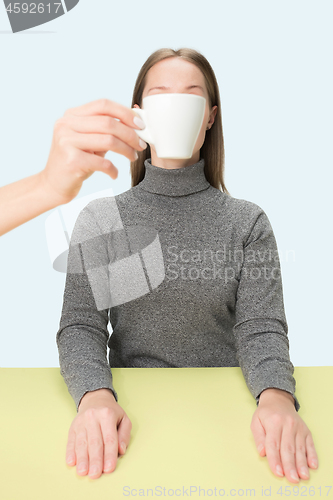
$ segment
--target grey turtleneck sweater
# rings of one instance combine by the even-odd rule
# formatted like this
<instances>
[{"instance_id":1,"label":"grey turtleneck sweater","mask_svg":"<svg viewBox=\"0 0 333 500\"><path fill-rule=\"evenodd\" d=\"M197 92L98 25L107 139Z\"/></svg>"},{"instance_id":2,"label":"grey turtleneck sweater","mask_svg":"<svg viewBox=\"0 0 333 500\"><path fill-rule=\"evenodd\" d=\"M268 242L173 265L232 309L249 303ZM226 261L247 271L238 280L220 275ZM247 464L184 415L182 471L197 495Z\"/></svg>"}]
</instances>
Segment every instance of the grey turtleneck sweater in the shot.
<instances>
[{"instance_id":1,"label":"grey turtleneck sweater","mask_svg":"<svg viewBox=\"0 0 333 500\"><path fill-rule=\"evenodd\" d=\"M300 406L295 394L294 367L289 358L288 328L284 310L282 282L277 245L269 219L261 207L252 202L234 198L211 186L204 175L204 159L190 166L170 170L152 165L150 159L145 161L145 177L138 185L117 196L93 200L79 214L71 237L61 320L56 339L58 348L61 373L77 406L86 392L104 388L110 389L118 402L118 396L113 385L111 367L241 367L247 386L258 404L260 392L268 388L278 388L293 394L297 412ZM110 336L107 327L109 319L113 330ZM110 349L107 362L107 344Z\"/></svg>"}]
</instances>

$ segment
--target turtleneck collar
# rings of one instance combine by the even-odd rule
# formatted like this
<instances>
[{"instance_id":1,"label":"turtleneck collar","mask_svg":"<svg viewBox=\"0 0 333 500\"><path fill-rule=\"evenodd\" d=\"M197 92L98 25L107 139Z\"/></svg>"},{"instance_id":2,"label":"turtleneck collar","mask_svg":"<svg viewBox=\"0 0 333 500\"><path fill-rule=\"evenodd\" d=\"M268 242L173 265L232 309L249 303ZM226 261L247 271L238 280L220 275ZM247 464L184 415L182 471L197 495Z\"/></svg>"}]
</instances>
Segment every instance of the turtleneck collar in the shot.
<instances>
[{"instance_id":1,"label":"turtleneck collar","mask_svg":"<svg viewBox=\"0 0 333 500\"><path fill-rule=\"evenodd\" d=\"M144 164L145 168L145 178L137 185L141 188L148 192L170 196L182 196L201 191L207 189L210 185L205 176L204 171L204 160L202 157L198 162L188 166L175 169L168 169L152 165L151 158L145 160Z\"/></svg>"}]
</instances>

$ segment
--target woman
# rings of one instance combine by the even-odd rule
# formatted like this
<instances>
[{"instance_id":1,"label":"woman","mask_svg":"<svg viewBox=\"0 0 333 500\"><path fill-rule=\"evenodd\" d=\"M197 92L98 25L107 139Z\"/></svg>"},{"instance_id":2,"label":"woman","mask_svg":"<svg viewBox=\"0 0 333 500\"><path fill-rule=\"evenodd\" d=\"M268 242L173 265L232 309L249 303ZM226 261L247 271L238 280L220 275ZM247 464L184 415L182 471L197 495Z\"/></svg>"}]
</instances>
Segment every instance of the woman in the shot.
<instances>
[{"instance_id":1,"label":"woman","mask_svg":"<svg viewBox=\"0 0 333 500\"><path fill-rule=\"evenodd\" d=\"M57 336L61 372L79 410L68 433L67 465L77 465L78 474L96 478L115 469L118 453L124 454L130 439L131 421L117 402L117 394L112 384L111 367L241 366L247 384L258 405L252 420L251 427L259 453L267 458L274 474L287 477L291 482L309 478L308 467L317 468L317 457L310 431L297 413L300 406L294 394L293 366L289 358L287 331L275 238L266 214L257 204L231 197L224 184L224 151L219 92L214 73L207 60L199 53L190 49L161 49L151 55L141 69L134 89L132 107L141 107L144 96L162 93L189 93L206 97L206 108L203 123L191 159L159 159L153 145L139 149L138 158L131 162L132 188L116 197L93 201L80 213L72 236L62 315ZM165 267L165 277L157 286L141 291L138 280L122 279L112 289L113 297L107 296L108 280L117 283L117 274L123 278L130 268L121 268L140 248L139 230L147 240L157 232ZM130 124L123 124L116 103L105 103L104 112L114 117L107 122L108 131L105 140L92 134L85 143L88 150L102 151L106 143L115 151L128 155L136 134ZM109 309L113 332L109 340L109 365L106 359L107 329ZM72 116L88 112L79 108ZM130 285L122 297L123 287ZM222 248L225 252L221 263Z\"/></svg>"}]
</instances>

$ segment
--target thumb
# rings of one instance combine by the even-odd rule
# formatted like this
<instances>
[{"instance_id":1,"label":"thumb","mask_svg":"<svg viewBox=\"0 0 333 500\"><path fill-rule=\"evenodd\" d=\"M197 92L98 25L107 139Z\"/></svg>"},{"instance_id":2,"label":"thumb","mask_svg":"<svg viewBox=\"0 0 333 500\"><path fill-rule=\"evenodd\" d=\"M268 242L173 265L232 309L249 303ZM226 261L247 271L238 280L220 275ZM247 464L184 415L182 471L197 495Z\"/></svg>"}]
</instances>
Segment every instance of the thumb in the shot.
<instances>
[{"instance_id":1,"label":"thumb","mask_svg":"<svg viewBox=\"0 0 333 500\"><path fill-rule=\"evenodd\" d=\"M101 168L100 163L95 162L95 160L92 162L94 170L102 171L103 172L110 176L113 180L117 179L118 175L118 170L112 162L106 159L105 160L103 164L102 163L103 167ZM84 152L86 152L91 154L95 156L98 156L104 159L107 152L108 151L100 152L95 152L91 150L88 150ZM89 175L92 175L93 171L92 173Z\"/></svg>"},{"instance_id":2,"label":"thumb","mask_svg":"<svg viewBox=\"0 0 333 500\"><path fill-rule=\"evenodd\" d=\"M256 447L258 451L260 456L264 457L266 454L265 445L266 433L264 428L258 416L255 414L251 423L251 428L253 435Z\"/></svg>"}]
</instances>

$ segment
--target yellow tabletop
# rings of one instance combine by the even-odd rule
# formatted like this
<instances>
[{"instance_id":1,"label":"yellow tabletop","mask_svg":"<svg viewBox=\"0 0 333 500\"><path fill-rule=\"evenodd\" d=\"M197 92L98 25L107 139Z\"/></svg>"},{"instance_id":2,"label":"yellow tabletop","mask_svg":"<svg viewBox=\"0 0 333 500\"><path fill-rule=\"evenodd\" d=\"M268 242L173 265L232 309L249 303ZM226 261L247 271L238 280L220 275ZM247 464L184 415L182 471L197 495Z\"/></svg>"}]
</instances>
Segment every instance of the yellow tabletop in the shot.
<instances>
[{"instance_id":1,"label":"yellow tabletop","mask_svg":"<svg viewBox=\"0 0 333 500\"><path fill-rule=\"evenodd\" d=\"M296 394L301 406L299 414L311 430L319 460L318 470L310 469L310 479L294 484L271 473L266 457L260 457L256 449L250 426L256 404L247 387L240 368L113 368L114 385L119 397L119 402L132 421L131 441L125 455L118 459L116 470L97 479L76 475L76 467L67 466L65 460L68 430L76 414L76 408L58 368L0 368L0 500L7 500L91 500L137 498L179 498L265 497L281 499L288 497L333 498L333 454L332 409L333 367L296 367L294 374L296 381Z\"/></svg>"}]
</instances>

